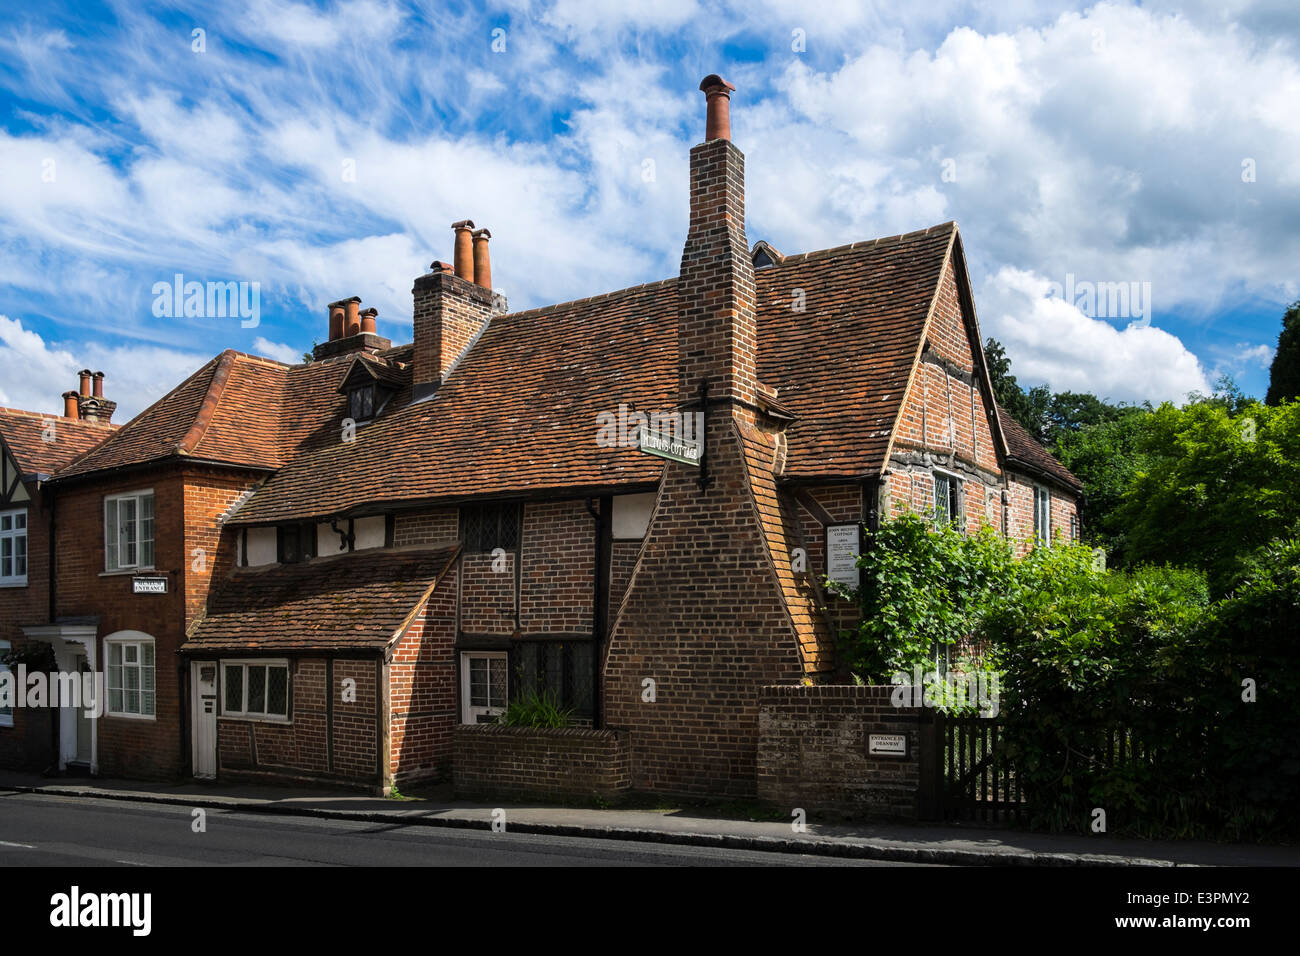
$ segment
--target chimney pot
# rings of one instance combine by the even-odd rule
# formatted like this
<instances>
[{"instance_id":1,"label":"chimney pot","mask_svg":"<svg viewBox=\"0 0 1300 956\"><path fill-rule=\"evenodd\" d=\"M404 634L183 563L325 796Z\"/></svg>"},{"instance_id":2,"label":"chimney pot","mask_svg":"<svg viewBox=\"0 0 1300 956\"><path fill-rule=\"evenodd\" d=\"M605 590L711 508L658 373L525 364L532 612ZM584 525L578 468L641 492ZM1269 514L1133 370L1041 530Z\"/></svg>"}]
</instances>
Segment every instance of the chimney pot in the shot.
<instances>
[{"instance_id":1,"label":"chimney pot","mask_svg":"<svg viewBox=\"0 0 1300 956\"><path fill-rule=\"evenodd\" d=\"M93 373L93 396L96 398L103 398L103 382L106 374L101 371L97 371Z\"/></svg>"},{"instance_id":2,"label":"chimney pot","mask_svg":"<svg viewBox=\"0 0 1300 956\"><path fill-rule=\"evenodd\" d=\"M349 336L357 334L361 331L360 312L361 298L355 296L343 302L345 312L344 335Z\"/></svg>"},{"instance_id":3,"label":"chimney pot","mask_svg":"<svg viewBox=\"0 0 1300 956\"><path fill-rule=\"evenodd\" d=\"M484 228L472 232L473 251L474 283L488 290L492 289L491 278L490 256L488 242L491 237L489 229Z\"/></svg>"},{"instance_id":4,"label":"chimney pot","mask_svg":"<svg viewBox=\"0 0 1300 956\"><path fill-rule=\"evenodd\" d=\"M79 372L79 394L83 397L89 397L91 393L91 384L92 372L88 369L84 369Z\"/></svg>"},{"instance_id":5,"label":"chimney pot","mask_svg":"<svg viewBox=\"0 0 1300 956\"><path fill-rule=\"evenodd\" d=\"M361 320L361 331L364 333L376 333L377 329L377 309L373 308L369 308L361 312L360 316Z\"/></svg>"},{"instance_id":6,"label":"chimney pot","mask_svg":"<svg viewBox=\"0 0 1300 956\"><path fill-rule=\"evenodd\" d=\"M434 260L430 265L430 273L437 273L443 272L447 273L454 273L454 268L452 264L438 260Z\"/></svg>"},{"instance_id":7,"label":"chimney pot","mask_svg":"<svg viewBox=\"0 0 1300 956\"><path fill-rule=\"evenodd\" d=\"M328 307L329 325L329 341L344 337L345 332L345 311L341 303L333 303Z\"/></svg>"},{"instance_id":8,"label":"chimney pot","mask_svg":"<svg viewBox=\"0 0 1300 956\"><path fill-rule=\"evenodd\" d=\"M70 390L62 394L64 401L64 417L75 420L79 418L78 405L78 392L74 390Z\"/></svg>"},{"instance_id":9,"label":"chimney pot","mask_svg":"<svg viewBox=\"0 0 1300 956\"><path fill-rule=\"evenodd\" d=\"M736 88L717 74L710 74L701 83L699 88L706 94L706 141L720 139L730 141L731 135L729 104L730 94Z\"/></svg>"},{"instance_id":10,"label":"chimney pot","mask_svg":"<svg viewBox=\"0 0 1300 956\"><path fill-rule=\"evenodd\" d=\"M474 282L474 258L472 248L472 234L474 227L473 221L468 219L451 224L455 233L454 256L454 270L456 275L468 281Z\"/></svg>"}]
</instances>

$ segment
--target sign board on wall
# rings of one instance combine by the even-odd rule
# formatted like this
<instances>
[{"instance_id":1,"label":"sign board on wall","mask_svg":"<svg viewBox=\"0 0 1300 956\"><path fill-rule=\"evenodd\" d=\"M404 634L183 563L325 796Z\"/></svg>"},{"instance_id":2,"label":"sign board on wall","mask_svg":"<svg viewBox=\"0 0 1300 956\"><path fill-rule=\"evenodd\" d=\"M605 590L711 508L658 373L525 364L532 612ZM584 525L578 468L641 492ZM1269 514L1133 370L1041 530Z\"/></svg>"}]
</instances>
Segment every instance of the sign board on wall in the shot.
<instances>
[{"instance_id":1,"label":"sign board on wall","mask_svg":"<svg viewBox=\"0 0 1300 956\"><path fill-rule=\"evenodd\" d=\"M851 588L857 588L860 583L860 573L856 563L861 553L861 535L859 523L827 525L825 531L827 563L827 575L832 582Z\"/></svg>"},{"instance_id":2,"label":"sign board on wall","mask_svg":"<svg viewBox=\"0 0 1300 956\"><path fill-rule=\"evenodd\" d=\"M648 425L642 425L639 430L638 442L640 451L691 466L699 467L703 449L702 442L697 439L685 439L651 430Z\"/></svg>"},{"instance_id":3,"label":"sign board on wall","mask_svg":"<svg viewBox=\"0 0 1300 956\"><path fill-rule=\"evenodd\" d=\"M869 734L868 755L895 756L907 756L907 739L905 735L885 734Z\"/></svg>"},{"instance_id":4,"label":"sign board on wall","mask_svg":"<svg viewBox=\"0 0 1300 956\"><path fill-rule=\"evenodd\" d=\"M166 594L168 590L168 578L160 576L133 576L132 581L132 590L134 594Z\"/></svg>"}]
</instances>

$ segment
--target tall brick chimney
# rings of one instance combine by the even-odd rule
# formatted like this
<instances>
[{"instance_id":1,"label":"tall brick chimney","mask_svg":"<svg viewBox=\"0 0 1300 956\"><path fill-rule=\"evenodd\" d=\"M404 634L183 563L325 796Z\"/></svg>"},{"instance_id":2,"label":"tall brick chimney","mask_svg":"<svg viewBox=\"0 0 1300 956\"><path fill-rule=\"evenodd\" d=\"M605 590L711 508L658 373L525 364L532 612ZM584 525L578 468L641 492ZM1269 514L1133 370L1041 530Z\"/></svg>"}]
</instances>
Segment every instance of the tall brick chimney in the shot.
<instances>
[{"instance_id":1,"label":"tall brick chimney","mask_svg":"<svg viewBox=\"0 0 1300 956\"><path fill-rule=\"evenodd\" d=\"M714 73L699 84L707 99L706 141L690 150L690 217L677 288L679 351L679 402L697 398L701 381L708 381L710 400L729 399L753 407L756 396L756 286L745 233L744 156L730 140L729 99L733 86Z\"/></svg>"},{"instance_id":2,"label":"tall brick chimney","mask_svg":"<svg viewBox=\"0 0 1300 956\"><path fill-rule=\"evenodd\" d=\"M418 400L434 393L451 366L485 327L492 315L506 311L505 298L493 293L490 287L490 268L487 258L487 230L478 230L481 237L474 234L472 220L455 223L454 267L439 261L432 262L429 272L415 279L413 289L414 347L413 369L414 398ZM476 282L476 271L480 272L483 282ZM475 269L481 260L481 271Z\"/></svg>"},{"instance_id":3,"label":"tall brick chimney","mask_svg":"<svg viewBox=\"0 0 1300 956\"><path fill-rule=\"evenodd\" d=\"M665 461L654 512L604 653L603 725L630 730L632 782L637 788L682 793L756 795L759 692L763 685L796 683L806 669L799 629L781 582L792 573L775 472L783 439L776 424L756 410L756 285L744 231L744 157L729 139L729 84L714 74L700 84L707 97L706 140L690 151L690 220L677 287L679 377L677 402L684 411L698 411L701 382L708 385L703 466ZM657 703L645 704L641 696L647 676L656 682Z\"/></svg>"}]
</instances>

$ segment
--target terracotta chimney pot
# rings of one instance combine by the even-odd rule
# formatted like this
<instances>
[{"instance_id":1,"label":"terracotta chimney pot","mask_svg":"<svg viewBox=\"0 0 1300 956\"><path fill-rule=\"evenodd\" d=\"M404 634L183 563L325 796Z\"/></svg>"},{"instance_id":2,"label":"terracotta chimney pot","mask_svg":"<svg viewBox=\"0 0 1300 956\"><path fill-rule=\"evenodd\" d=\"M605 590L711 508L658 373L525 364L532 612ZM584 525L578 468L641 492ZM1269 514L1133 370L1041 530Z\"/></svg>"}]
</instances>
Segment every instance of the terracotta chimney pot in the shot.
<instances>
[{"instance_id":1,"label":"terracotta chimney pot","mask_svg":"<svg viewBox=\"0 0 1300 956\"><path fill-rule=\"evenodd\" d=\"M89 397L91 394L91 384L92 372L88 369L84 369L79 372L79 394L83 397Z\"/></svg>"},{"instance_id":2,"label":"terracotta chimney pot","mask_svg":"<svg viewBox=\"0 0 1300 956\"><path fill-rule=\"evenodd\" d=\"M359 312L361 299L355 296L344 301L345 317L345 335L349 336L357 334L361 331L361 325Z\"/></svg>"},{"instance_id":3,"label":"terracotta chimney pot","mask_svg":"<svg viewBox=\"0 0 1300 956\"><path fill-rule=\"evenodd\" d=\"M77 391L72 390L63 393L64 404L64 417L75 420L79 418L78 405L78 400L79 396Z\"/></svg>"},{"instance_id":4,"label":"terracotta chimney pot","mask_svg":"<svg viewBox=\"0 0 1300 956\"><path fill-rule=\"evenodd\" d=\"M488 242L491 237L490 231L485 228L477 230L472 233L473 250L474 282L481 287L492 290L490 259Z\"/></svg>"},{"instance_id":5,"label":"terracotta chimney pot","mask_svg":"<svg viewBox=\"0 0 1300 956\"><path fill-rule=\"evenodd\" d=\"M472 234L474 227L473 221L468 219L453 224L452 227L455 232L454 257L454 271L457 276L471 282L474 282L474 258L472 248Z\"/></svg>"},{"instance_id":6,"label":"terracotta chimney pot","mask_svg":"<svg viewBox=\"0 0 1300 956\"><path fill-rule=\"evenodd\" d=\"M729 104L730 94L736 88L717 74L710 74L701 83L699 88L706 94L706 142L717 139L730 140L731 134Z\"/></svg>"},{"instance_id":7,"label":"terracotta chimney pot","mask_svg":"<svg viewBox=\"0 0 1300 956\"><path fill-rule=\"evenodd\" d=\"M345 332L345 312L342 305L336 303L330 305L328 309L329 321L329 340L332 341L343 337Z\"/></svg>"},{"instance_id":8,"label":"terracotta chimney pot","mask_svg":"<svg viewBox=\"0 0 1300 956\"><path fill-rule=\"evenodd\" d=\"M93 396L96 398L103 398L103 382L106 374L101 371L97 371L93 373Z\"/></svg>"},{"instance_id":9,"label":"terracotta chimney pot","mask_svg":"<svg viewBox=\"0 0 1300 956\"><path fill-rule=\"evenodd\" d=\"M377 327L377 309L373 308L369 308L360 313L361 325L361 332L366 333L376 333Z\"/></svg>"}]
</instances>

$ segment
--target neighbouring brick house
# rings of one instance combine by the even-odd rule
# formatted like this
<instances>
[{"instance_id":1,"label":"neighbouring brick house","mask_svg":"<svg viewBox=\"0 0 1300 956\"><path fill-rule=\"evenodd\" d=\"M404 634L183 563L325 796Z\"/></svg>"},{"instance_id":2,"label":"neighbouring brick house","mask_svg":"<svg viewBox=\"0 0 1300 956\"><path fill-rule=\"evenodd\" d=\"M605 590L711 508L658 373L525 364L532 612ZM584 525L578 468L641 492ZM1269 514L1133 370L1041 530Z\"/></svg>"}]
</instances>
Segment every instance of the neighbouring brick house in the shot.
<instances>
[{"instance_id":1,"label":"neighbouring brick house","mask_svg":"<svg viewBox=\"0 0 1300 956\"><path fill-rule=\"evenodd\" d=\"M744 795L756 793L759 691L766 685L831 681L836 672L832 635L854 617L852 603L824 592L829 534L840 560L882 516L910 508L977 527L985 520L1024 544L1077 533L1078 481L994 406L960 236L955 224L788 257L745 236L743 154L729 139L729 84L708 77L706 140L691 150L690 223L678 277L516 314L491 287L487 231L456 222L454 260L414 279L414 341L396 347L376 333L376 314L352 298L329 305L329 339L295 367L227 351L53 480L58 508L55 621L94 619L101 650L123 675L98 730L98 768L109 773L315 779L383 788L458 771L468 791L484 789L493 767L560 780L567 764L598 787ZM580 728L529 735L480 727L530 689L548 689L575 712ZM641 451L637 431L683 429L673 458ZM137 581L162 578L166 593L134 593ZM147 566L140 515L152 520Z\"/></svg>"},{"instance_id":2,"label":"neighbouring brick house","mask_svg":"<svg viewBox=\"0 0 1300 956\"><path fill-rule=\"evenodd\" d=\"M12 655L31 656L34 666L42 657L63 671L75 672L95 666L94 628L86 622L66 621L67 640L32 640L23 629L49 621L52 616L50 547L54 517L47 484L53 474L107 438L112 433L111 417L115 404L102 397L103 373L81 372L81 390L65 392L63 417L0 407L0 661ZM92 735L88 719L69 707L63 720L55 720L51 710L0 705L0 767L28 766L43 770L83 766L89 771L92 763ZM0 662L0 668L16 681L17 671Z\"/></svg>"}]
</instances>

